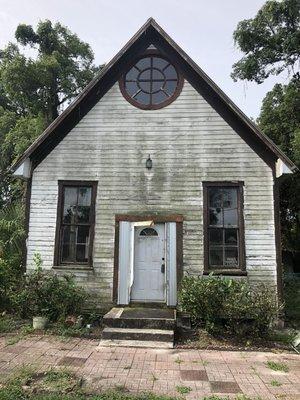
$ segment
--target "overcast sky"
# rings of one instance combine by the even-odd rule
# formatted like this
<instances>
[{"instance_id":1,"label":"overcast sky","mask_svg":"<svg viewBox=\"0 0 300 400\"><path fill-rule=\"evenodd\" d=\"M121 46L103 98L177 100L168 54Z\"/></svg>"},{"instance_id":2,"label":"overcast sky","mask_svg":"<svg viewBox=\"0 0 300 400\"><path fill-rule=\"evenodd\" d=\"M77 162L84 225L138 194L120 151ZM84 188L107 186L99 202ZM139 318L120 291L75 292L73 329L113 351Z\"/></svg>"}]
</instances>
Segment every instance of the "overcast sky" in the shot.
<instances>
[{"instance_id":1,"label":"overcast sky","mask_svg":"<svg viewBox=\"0 0 300 400\"><path fill-rule=\"evenodd\" d=\"M40 19L49 19L54 22L58 21L67 26L83 40L90 44L95 54L95 60L97 64L107 63L133 35L148 18L152 16L166 31L201 67L249 117L257 118L261 106L261 102L267 91L271 90L275 82L275 78L270 78L264 83L260 85L247 82L234 83L230 77L232 64L240 58L241 54L235 49L232 37L233 32L240 20L253 17L265 1L260 0L134 0L0 0L0 44L1 48L14 39L14 32L19 23L31 24L35 26Z\"/></svg>"}]
</instances>

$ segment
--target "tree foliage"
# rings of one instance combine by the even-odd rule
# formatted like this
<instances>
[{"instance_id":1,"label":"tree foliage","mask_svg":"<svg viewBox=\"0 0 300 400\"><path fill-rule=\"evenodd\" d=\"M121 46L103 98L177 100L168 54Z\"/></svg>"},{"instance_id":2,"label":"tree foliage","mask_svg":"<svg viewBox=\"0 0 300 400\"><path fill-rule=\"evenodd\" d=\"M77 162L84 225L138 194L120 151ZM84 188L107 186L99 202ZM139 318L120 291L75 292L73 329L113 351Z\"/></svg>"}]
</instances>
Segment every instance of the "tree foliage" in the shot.
<instances>
[{"instance_id":1,"label":"tree foliage","mask_svg":"<svg viewBox=\"0 0 300 400\"><path fill-rule=\"evenodd\" d=\"M300 167L300 76L299 72L300 50L300 0L286 0L278 1L272 0L266 2L254 18L242 21L238 25L234 33L234 40L239 49L244 53L244 57L233 65L233 71L232 76L234 80L242 79L261 83L271 75L277 75L284 71L289 72L290 80L287 84L276 84L272 90L266 95L263 101L258 123L262 131L268 136ZM280 201L283 248L293 254L300 249L300 173L280 177Z\"/></svg>"},{"instance_id":2,"label":"tree foliage","mask_svg":"<svg viewBox=\"0 0 300 400\"><path fill-rule=\"evenodd\" d=\"M286 0L280 1L270 0L260 9L254 18L240 21L233 35L235 43L241 51L245 54L243 58L233 65L233 71L232 76L234 80L240 79L254 81L258 83L262 82L271 75L277 75L286 70L290 70L293 75L297 73L296 68L299 68L300 49L299 45L300 41L300 0Z\"/></svg>"},{"instance_id":3,"label":"tree foliage","mask_svg":"<svg viewBox=\"0 0 300 400\"><path fill-rule=\"evenodd\" d=\"M89 45L79 39L77 35L73 33L59 23L53 24L49 21L40 21L35 31L31 25L20 24L17 28L15 35L17 44L9 43L0 53L0 203L0 207L9 204L22 197L23 186L11 176L10 166L48 125L57 117L59 113L89 82L98 70L93 64L94 56ZM23 46L32 48L36 58L25 56L21 51Z\"/></svg>"},{"instance_id":4,"label":"tree foliage","mask_svg":"<svg viewBox=\"0 0 300 400\"><path fill-rule=\"evenodd\" d=\"M82 90L93 77L97 69L93 64L94 56L90 46L86 43L81 41L76 34L71 33L67 28L58 23L52 25L51 21L47 20L38 24L36 32L31 25L20 24L17 28L15 35L18 45L33 48L38 56L34 59L23 55L17 45L10 43L0 54L0 72L2 91L6 105L18 113L24 115L31 113L35 115L42 112L48 124L58 116L60 110Z\"/></svg>"},{"instance_id":5,"label":"tree foliage","mask_svg":"<svg viewBox=\"0 0 300 400\"><path fill-rule=\"evenodd\" d=\"M16 43L9 43L4 49L0 50L0 301L3 306L9 306L8 293L20 279L20 273L22 261L21 257L25 235L24 228L24 201L25 183L13 177L10 168L12 164L57 116L68 103L78 95L94 76L98 69L93 64L94 56L90 46L81 40L67 28L59 23L53 24L47 20L39 22L36 29L29 25L22 24L18 26L15 33ZM24 46L27 53L21 52ZM27 54L33 54L30 58Z\"/></svg>"},{"instance_id":6,"label":"tree foliage","mask_svg":"<svg viewBox=\"0 0 300 400\"><path fill-rule=\"evenodd\" d=\"M299 150L298 146L300 129L300 80L293 78L288 85L276 84L270 92L269 91L263 100L262 106L258 122L263 131L292 159L300 164L300 158L298 155Z\"/></svg>"},{"instance_id":7,"label":"tree foliage","mask_svg":"<svg viewBox=\"0 0 300 400\"><path fill-rule=\"evenodd\" d=\"M258 122L261 129L266 134L300 167L300 80L293 78L288 85L276 84L272 90L268 92L263 101L261 111ZM290 175L285 175L280 178L280 196L283 248L289 252L300 251L300 173Z\"/></svg>"}]
</instances>

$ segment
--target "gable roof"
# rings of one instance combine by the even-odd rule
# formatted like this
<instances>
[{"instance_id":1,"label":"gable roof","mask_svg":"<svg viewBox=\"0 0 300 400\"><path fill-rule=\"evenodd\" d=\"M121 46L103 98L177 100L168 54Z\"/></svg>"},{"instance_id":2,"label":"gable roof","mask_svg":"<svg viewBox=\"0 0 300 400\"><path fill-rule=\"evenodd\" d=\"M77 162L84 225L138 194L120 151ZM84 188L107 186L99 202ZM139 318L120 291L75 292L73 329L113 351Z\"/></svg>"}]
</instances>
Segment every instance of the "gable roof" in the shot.
<instances>
[{"instance_id":1,"label":"gable roof","mask_svg":"<svg viewBox=\"0 0 300 400\"><path fill-rule=\"evenodd\" d=\"M184 76L203 97L246 142L270 167L274 168L275 162L279 159L292 171L296 171L297 167L270 139L261 132L258 128L229 98L183 50L169 36L157 23L154 19L150 18L115 56L86 87L77 97L45 130L12 166L12 170L16 171L26 160L30 159L33 169L38 165L105 94L121 76L124 71L130 67L132 59L141 54L152 44L173 62L177 64Z\"/></svg>"}]
</instances>

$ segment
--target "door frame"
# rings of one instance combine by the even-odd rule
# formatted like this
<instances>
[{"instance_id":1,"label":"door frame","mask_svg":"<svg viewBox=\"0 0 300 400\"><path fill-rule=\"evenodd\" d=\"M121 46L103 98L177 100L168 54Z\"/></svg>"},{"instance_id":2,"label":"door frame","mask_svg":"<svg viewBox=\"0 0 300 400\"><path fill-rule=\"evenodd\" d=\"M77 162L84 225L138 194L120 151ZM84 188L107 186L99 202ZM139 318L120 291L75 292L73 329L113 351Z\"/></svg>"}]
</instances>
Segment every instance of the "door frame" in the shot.
<instances>
[{"instance_id":1,"label":"door frame","mask_svg":"<svg viewBox=\"0 0 300 400\"><path fill-rule=\"evenodd\" d=\"M148 214L140 215L124 214L117 214L115 217L115 235L114 258L113 285L113 302L117 303L118 299L119 277L119 250L120 222L124 221L128 222L151 221L155 223L164 223L171 222L176 223L176 273L177 289L178 291L183 274L183 216L179 214L170 214L166 215Z\"/></svg>"}]
</instances>

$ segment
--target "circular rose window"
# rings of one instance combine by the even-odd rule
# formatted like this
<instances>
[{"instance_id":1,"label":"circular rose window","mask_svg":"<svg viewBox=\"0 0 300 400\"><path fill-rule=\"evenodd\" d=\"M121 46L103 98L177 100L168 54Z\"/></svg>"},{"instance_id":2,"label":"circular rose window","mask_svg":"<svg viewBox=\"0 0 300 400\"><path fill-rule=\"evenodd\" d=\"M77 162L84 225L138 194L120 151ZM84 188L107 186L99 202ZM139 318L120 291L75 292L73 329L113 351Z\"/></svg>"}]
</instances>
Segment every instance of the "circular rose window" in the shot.
<instances>
[{"instance_id":1,"label":"circular rose window","mask_svg":"<svg viewBox=\"0 0 300 400\"><path fill-rule=\"evenodd\" d=\"M121 90L124 96L129 102L137 107L144 109L157 109L165 106L169 104L177 97L181 90L183 81L176 69L168 60L160 56L154 55L141 57L136 63L122 78L120 82Z\"/></svg>"}]
</instances>

